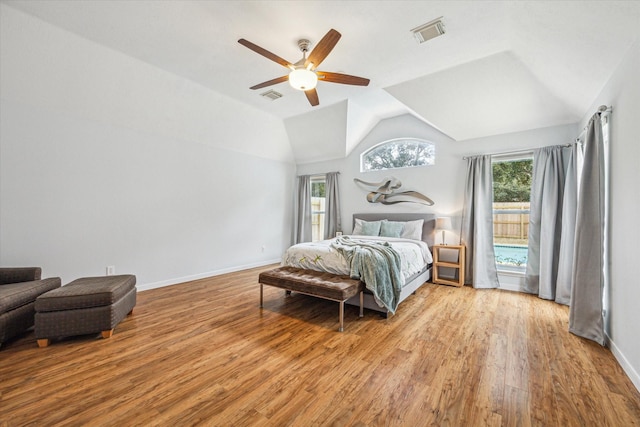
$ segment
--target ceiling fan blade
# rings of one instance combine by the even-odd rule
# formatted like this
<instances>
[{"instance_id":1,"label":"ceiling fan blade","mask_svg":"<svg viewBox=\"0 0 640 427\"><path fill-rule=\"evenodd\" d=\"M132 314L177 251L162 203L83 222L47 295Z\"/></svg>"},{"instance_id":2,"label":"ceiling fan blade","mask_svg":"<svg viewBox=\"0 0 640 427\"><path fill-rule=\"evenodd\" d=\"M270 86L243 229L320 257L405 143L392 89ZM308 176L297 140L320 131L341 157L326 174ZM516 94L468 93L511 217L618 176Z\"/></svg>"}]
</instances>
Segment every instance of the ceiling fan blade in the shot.
<instances>
[{"instance_id":1,"label":"ceiling fan blade","mask_svg":"<svg viewBox=\"0 0 640 427\"><path fill-rule=\"evenodd\" d=\"M335 46L341 37L340 33L334 29L331 29L318 43L309 55L304 64L306 68L310 63L313 63L313 69L317 68L320 64L327 56L332 50Z\"/></svg>"},{"instance_id":2,"label":"ceiling fan blade","mask_svg":"<svg viewBox=\"0 0 640 427\"><path fill-rule=\"evenodd\" d=\"M328 72L318 71L317 73L319 81L337 83L351 85L368 86L370 80L365 78L344 74Z\"/></svg>"},{"instance_id":3,"label":"ceiling fan blade","mask_svg":"<svg viewBox=\"0 0 640 427\"><path fill-rule=\"evenodd\" d=\"M288 75L284 75L286 76L279 77L250 87L250 89L254 90L262 88L276 84L284 82L288 80Z\"/></svg>"},{"instance_id":4,"label":"ceiling fan blade","mask_svg":"<svg viewBox=\"0 0 640 427\"><path fill-rule=\"evenodd\" d=\"M318 95L316 89L313 89L305 91L305 94L308 100L312 106L316 106L319 105L319 100Z\"/></svg>"},{"instance_id":5,"label":"ceiling fan blade","mask_svg":"<svg viewBox=\"0 0 640 427\"><path fill-rule=\"evenodd\" d=\"M243 39L239 39L238 42L244 46L265 57L283 66L288 68L292 68L294 66L290 62L255 44L247 40Z\"/></svg>"}]
</instances>

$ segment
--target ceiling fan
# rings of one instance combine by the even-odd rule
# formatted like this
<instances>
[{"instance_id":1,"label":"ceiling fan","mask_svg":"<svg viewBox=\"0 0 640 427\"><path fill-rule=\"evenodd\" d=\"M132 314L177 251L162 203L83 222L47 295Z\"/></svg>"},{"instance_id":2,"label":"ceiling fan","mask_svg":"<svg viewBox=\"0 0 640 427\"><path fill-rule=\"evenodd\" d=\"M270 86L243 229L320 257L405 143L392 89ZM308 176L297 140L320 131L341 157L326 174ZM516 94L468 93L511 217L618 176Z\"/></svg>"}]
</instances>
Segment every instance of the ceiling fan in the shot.
<instances>
[{"instance_id":1,"label":"ceiling fan","mask_svg":"<svg viewBox=\"0 0 640 427\"><path fill-rule=\"evenodd\" d=\"M320 105L316 87L318 81L363 86L369 85L369 79L345 74L321 71L316 69L332 50L340 39L341 35L338 31L331 29L318 43L316 47L307 55L310 44L309 40L303 39L298 41L298 45L303 54L302 58L294 64L244 39L239 39L238 43L271 60L291 70L289 74L249 87L254 90L284 82L288 80L291 86L295 89L303 91L312 106Z\"/></svg>"}]
</instances>

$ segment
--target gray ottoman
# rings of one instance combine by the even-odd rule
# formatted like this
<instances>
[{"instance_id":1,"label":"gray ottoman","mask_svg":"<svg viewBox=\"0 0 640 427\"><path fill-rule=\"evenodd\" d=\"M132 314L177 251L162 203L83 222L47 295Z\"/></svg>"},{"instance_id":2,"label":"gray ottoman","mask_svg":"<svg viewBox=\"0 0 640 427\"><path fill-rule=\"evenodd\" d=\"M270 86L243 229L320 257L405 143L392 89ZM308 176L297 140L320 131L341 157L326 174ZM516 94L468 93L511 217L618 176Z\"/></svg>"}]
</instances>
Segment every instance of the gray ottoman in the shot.
<instances>
[{"instance_id":1,"label":"gray ottoman","mask_svg":"<svg viewBox=\"0 0 640 427\"><path fill-rule=\"evenodd\" d=\"M37 298L35 304L35 334L39 347L46 347L49 343L50 339L101 332L103 338L109 338L113 333L114 327L129 314L131 314L136 303L136 278L133 274L84 278L78 279L64 286L45 293Z\"/></svg>"}]
</instances>

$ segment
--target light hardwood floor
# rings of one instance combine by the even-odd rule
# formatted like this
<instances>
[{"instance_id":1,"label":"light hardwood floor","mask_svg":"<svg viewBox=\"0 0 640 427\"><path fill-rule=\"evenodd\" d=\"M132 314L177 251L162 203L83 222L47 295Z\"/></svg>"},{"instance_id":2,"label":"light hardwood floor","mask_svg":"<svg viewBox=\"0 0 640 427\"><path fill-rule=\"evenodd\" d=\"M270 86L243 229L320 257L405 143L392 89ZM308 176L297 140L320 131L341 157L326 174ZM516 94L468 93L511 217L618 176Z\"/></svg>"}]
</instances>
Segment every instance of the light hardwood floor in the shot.
<instances>
[{"instance_id":1,"label":"light hardwood floor","mask_svg":"<svg viewBox=\"0 0 640 427\"><path fill-rule=\"evenodd\" d=\"M259 310L259 268L139 293L135 312L118 326L110 339L101 339L99 334L55 341L47 348L38 348L32 332L6 344L0 350L0 425L176 426L181 425L233 426L304 426L321 425L344 426L488 426L625 426L640 425L640 395L618 365L609 350L567 333L568 308L528 295L496 290L478 290L427 284L403 303L396 315L386 319L369 310L361 320L356 307L346 306L344 333L338 333L338 304L298 294L286 297L281 289L265 287L265 308Z\"/></svg>"}]
</instances>

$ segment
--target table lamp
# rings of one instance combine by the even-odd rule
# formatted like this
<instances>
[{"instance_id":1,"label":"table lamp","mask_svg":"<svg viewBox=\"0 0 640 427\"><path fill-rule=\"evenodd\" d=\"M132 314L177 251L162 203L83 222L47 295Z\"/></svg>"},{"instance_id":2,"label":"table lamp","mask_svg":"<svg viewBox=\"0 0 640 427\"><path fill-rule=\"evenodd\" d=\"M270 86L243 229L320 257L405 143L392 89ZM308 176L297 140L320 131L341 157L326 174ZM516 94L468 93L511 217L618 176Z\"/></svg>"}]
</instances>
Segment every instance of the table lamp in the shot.
<instances>
[{"instance_id":1,"label":"table lamp","mask_svg":"<svg viewBox=\"0 0 640 427\"><path fill-rule=\"evenodd\" d=\"M436 230L441 230L442 232L442 245L446 245L445 240L445 230L450 230L452 229L452 225L451 220L449 217L438 217L440 218L436 218Z\"/></svg>"}]
</instances>

